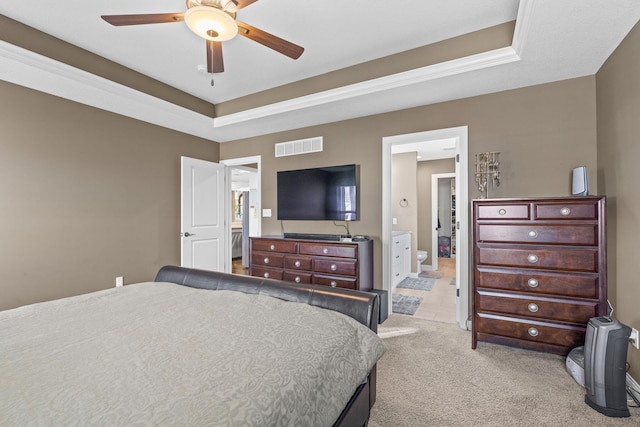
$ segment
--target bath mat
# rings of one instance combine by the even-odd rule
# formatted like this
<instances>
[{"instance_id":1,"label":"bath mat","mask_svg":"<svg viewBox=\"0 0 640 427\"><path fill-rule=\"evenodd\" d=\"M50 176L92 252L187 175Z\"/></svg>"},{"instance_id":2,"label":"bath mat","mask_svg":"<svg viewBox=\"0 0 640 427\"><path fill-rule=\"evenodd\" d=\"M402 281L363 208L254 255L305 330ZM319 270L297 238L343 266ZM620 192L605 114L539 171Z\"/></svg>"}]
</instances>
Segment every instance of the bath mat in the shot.
<instances>
[{"instance_id":1,"label":"bath mat","mask_svg":"<svg viewBox=\"0 0 640 427\"><path fill-rule=\"evenodd\" d=\"M442 278L442 273L441 273L434 271L423 271L419 273L418 277L424 278L428 278L437 279Z\"/></svg>"},{"instance_id":2,"label":"bath mat","mask_svg":"<svg viewBox=\"0 0 640 427\"><path fill-rule=\"evenodd\" d=\"M435 279L421 278L417 278L407 277L400 282L396 287L400 288L429 291L432 290L433 286L435 282Z\"/></svg>"},{"instance_id":3,"label":"bath mat","mask_svg":"<svg viewBox=\"0 0 640 427\"><path fill-rule=\"evenodd\" d=\"M392 312L395 313L409 315L414 315L419 306L423 299L420 297L411 296L400 294L392 293Z\"/></svg>"}]
</instances>

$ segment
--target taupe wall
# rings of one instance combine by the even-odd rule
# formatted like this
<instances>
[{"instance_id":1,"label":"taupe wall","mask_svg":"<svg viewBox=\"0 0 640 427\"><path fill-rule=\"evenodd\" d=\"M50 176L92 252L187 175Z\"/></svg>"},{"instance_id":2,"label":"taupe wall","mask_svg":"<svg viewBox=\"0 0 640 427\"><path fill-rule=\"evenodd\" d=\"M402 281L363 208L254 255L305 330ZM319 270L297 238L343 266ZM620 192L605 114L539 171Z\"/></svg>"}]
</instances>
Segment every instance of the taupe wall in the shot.
<instances>
[{"instance_id":1,"label":"taupe wall","mask_svg":"<svg viewBox=\"0 0 640 427\"><path fill-rule=\"evenodd\" d=\"M640 250L640 169L638 165L640 150L638 121L640 117L640 26L637 24L597 74L598 175L601 192L607 195L608 227L608 263L609 297L615 309L614 316L627 325L640 329L640 286L637 267ZM638 381L640 377L640 351L629 345L628 359L632 376Z\"/></svg>"},{"instance_id":2,"label":"taupe wall","mask_svg":"<svg viewBox=\"0 0 640 427\"><path fill-rule=\"evenodd\" d=\"M442 160L424 161L418 163L418 199L419 204L418 209L418 249L428 251L428 258L422 265L432 265L433 256L437 256L437 254L433 254L432 247L433 232L432 223L432 174L455 173L455 164L454 159L440 159Z\"/></svg>"},{"instance_id":3,"label":"taupe wall","mask_svg":"<svg viewBox=\"0 0 640 427\"><path fill-rule=\"evenodd\" d=\"M375 287L381 289L382 180L382 137L466 125L469 129L469 154L484 151L501 151L503 184L491 195L497 197L562 196L570 194L570 168L587 164L592 193L597 193L596 168L596 133L595 76L586 77L373 116L220 144L220 158L227 159L256 155L262 155L262 207L273 209L274 217L262 219L263 234L281 234L281 227L276 218L276 171L337 164L357 163L361 165L361 191L362 219L351 226L352 233L370 235L374 239ZM274 143L300 139L316 136L324 136L324 152L279 158L274 158ZM285 231L336 233L342 232L330 222L301 222L287 221L284 225ZM472 161L469 166L470 199L479 196L473 188Z\"/></svg>"},{"instance_id":4,"label":"taupe wall","mask_svg":"<svg viewBox=\"0 0 640 427\"><path fill-rule=\"evenodd\" d=\"M180 213L180 155L218 161L218 144L0 81L0 194L1 200L0 243L0 310L30 303L89 292L114 286L115 276L124 276L125 283L152 280L160 265L180 263L179 229Z\"/></svg>"},{"instance_id":5,"label":"taupe wall","mask_svg":"<svg viewBox=\"0 0 640 427\"><path fill-rule=\"evenodd\" d=\"M392 216L398 222L391 227L395 231L409 231L411 234L411 260L417 260L418 210L417 171L417 152L410 152L406 153L392 154L392 172L393 178L391 195L392 207ZM416 262L411 262L411 270L416 272Z\"/></svg>"}]
</instances>

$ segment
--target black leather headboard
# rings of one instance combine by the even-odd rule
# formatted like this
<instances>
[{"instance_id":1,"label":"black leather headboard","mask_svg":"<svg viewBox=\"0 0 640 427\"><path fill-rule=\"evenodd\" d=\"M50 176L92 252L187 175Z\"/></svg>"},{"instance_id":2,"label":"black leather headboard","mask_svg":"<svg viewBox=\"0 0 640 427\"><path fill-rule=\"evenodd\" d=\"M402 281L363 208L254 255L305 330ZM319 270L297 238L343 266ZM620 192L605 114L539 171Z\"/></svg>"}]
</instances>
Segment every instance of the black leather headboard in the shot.
<instances>
[{"instance_id":1,"label":"black leather headboard","mask_svg":"<svg viewBox=\"0 0 640 427\"><path fill-rule=\"evenodd\" d=\"M377 332L379 305L378 295L373 293L317 285L297 284L271 279L202 270L173 266L166 266L161 268L155 279L156 282L169 282L196 288L215 290L230 290L248 293L267 295L288 301L304 303L346 314Z\"/></svg>"}]
</instances>

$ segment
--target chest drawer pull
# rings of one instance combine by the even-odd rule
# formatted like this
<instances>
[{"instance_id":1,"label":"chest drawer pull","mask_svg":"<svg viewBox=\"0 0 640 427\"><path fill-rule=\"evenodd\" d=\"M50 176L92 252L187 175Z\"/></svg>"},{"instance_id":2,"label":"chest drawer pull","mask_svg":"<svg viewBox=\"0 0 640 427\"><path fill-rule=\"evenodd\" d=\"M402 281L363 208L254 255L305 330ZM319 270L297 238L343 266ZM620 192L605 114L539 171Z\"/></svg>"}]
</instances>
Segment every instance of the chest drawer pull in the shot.
<instances>
[{"instance_id":1,"label":"chest drawer pull","mask_svg":"<svg viewBox=\"0 0 640 427\"><path fill-rule=\"evenodd\" d=\"M537 312L539 308L536 303L531 303L529 304L528 305L528 310L533 313Z\"/></svg>"},{"instance_id":2,"label":"chest drawer pull","mask_svg":"<svg viewBox=\"0 0 640 427\"><path fill-rule=\"evenodd\" d=\"M296 276L294 280L296 283L300 283L301 281L300 277L298 276Z\"/></svg>"},{"instance_id":3,"label":"chest drawer pull","mask_svg":"<svg viewBox=\"0 0 640 427\"><path fill-rule=\"evenodd\" d=\"M330 283L330 286L334 288L337 286L337 282L332 280Z\"/></svg>"},{"instance_id":4,"label":"chest drawer pull","mask_svg":"<svg viewBox=\"0 0 640 427\"><path fill-rule=\"evenodd\" d=\"M323 248L322 252L324 253L322 254L328 254L329 251L328 248Z\"/></svg>"},{"instance_id":5,"label":"chest drawer pull","mask_svg":"<svg viewBox=\"0 0 640 427\"><path fill-rule=\"evenodd\" d=\"M337 270L337 266L336 264L332 264L330 267L332 271L336 271Z\"/></svg>"},{"instance_id":6,"label":"chest drawer pull","mask_svg":"<svg viewBox=\"0 0 640 427\"><path fill-rule=\"evenodd\" d=\"M504 216L506 214L506 210L505 209L501 209L497 212L501 215Z\"/></svg>"},{"instance_id":7,"label":"chest drawer pull","mask_svg":"<svg viewBox=\"0 0 640 427\"><path fill-rule=\"evenodd\" d=\"M528 280L528 286L530 286L532 288L536 288L538 285L539 284L537 280L533 278L532 278Z\"/></svg>"},{"instance_id":8,"label":"chest drawer pull","mask_svg":"<svg viewBox=\"0 0 640 427\"><path fill-rule=\"evenodd\" d=\"M528 235L530 235L528 236L532 238L536 238L538 237L538 233L534 230L530 230L532 231L529 231Z\"/></svg>"},{"instance_id":9,"label":"chest drawer pull","mask_svg":"<svg viewBox=\"0 0 640 427\"><path fill-rule=\"evenodd\" d=\"M527 258L529 262L533 264L537 263L539 259L537 255L533 254L529 254Z\"/></svg>"},{"instance_id":10,"label":"chest drawer pull","mask_svg":"<svg viewBox=\"0 0 640 427\"><path fill-rule=\"evenodd\" d=\"M538 332L537 328L532 327L528 329L528 334L533 337L537 337L539 334L539 330Z\"/></svg>"},{"instance_id":11,"label":"chest drawer pull","mask_svg":"<svg viewBox=\"0 0 640 427\"><path fill-rule=\"evenodd\" d=\"M270 249L273 250L275 250L275 245L271 244L273 245L270 245Z\"/></svg>"},{"instance_id":12,"label":"chest drawer pull","mask_svg":"<svg viewBox=\"0 0 640 427\"><path fill-rule=\"evenodd\" d=\"M300 267L301 265L300 261L296 260L298 261L295 261L294 265L296 266L294 267Z\"/></svg>"},{"instance_id":13,"label":"chest drawer pull","mask_svg":"<svg viewBox=\"0 0 640 427\"><path fill-rule=\"evenodd\" d=\"M571 209L567 207L562 207L560 211L560 214L564 216L568 216L571 212Z\"/></svg>"},{"instance_id":14,"label":"chest drawer pull","mask_svg":"<svg viewBox=\"0 0 640 427\"><path fill-rule=\"evenodd\" d=\"M265 264L269 264L270 261L268 257L265 257L263 261Z\"/></svg>"},{"instance_id":15,"label":"chest drawer pull","mask_svg":"<svg viewBox=\"0 0 640 427\"><path fill-rule=\"evenodd\" d=\"M269 278L269 273L267 272L265 272L264 275L265 278Z\"/></svg>"}]
</instances>

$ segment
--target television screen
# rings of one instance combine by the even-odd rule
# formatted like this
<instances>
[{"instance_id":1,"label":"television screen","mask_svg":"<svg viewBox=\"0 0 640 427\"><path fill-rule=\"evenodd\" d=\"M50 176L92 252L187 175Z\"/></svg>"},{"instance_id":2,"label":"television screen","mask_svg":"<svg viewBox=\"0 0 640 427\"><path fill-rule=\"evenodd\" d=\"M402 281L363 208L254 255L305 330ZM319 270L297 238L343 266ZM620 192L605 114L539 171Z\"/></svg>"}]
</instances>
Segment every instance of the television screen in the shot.
<instances>
[{"instance_id":1,"label":"television screen","mask_svg":"<svg viewBox=\"0 0 640 427\"><path fill-rule=\"evenodd\" d=\"M277 172L277 193L278 205L277 216L279 220L336 220L353 221L359 219L358 183L358 166L347 165Z\"/></svg>"}]
</instances>

